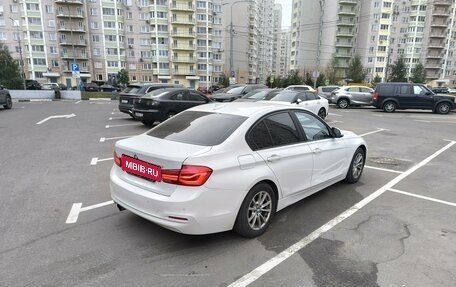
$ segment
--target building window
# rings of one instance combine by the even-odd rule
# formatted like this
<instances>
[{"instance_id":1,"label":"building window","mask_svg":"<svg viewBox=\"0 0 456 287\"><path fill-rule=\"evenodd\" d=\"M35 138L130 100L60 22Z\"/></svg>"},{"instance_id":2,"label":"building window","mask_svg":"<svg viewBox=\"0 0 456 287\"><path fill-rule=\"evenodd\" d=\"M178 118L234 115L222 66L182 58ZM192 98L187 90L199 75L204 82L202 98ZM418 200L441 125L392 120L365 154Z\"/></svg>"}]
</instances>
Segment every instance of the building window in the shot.
<instances>
[{"instance_id":1,"label":"building window","mask_svg":"<svg viewBox=\"0 0 456 287\"><path fill-rule=\"evenodd\" d=\"M48 14L54 13L54 6L52 5L45 5L45 7L46 13L50 13Z\"/></svg>"}]
</instances>

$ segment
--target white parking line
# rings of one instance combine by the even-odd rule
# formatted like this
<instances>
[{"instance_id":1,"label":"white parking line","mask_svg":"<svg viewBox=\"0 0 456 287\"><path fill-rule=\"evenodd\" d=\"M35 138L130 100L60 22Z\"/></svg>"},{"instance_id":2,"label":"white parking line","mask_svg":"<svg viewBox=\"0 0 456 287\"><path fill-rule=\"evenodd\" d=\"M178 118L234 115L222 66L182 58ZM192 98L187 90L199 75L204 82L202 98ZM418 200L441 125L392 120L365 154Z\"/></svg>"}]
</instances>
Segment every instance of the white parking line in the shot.
<instances>
[{"instance_id":1,"label":"white parking line","mask_svg":"<svg viewBox=\"0 0 456 287\"><path fill-rule=\"evenodd\" d=\"M366 133L360 135L361 137L364 136L376 133L383 131L387 130L386 129L378 128L376 129L378 130Z\"/></svg>"},{"instance_id":2,"label":"white parking line","mask_svg":"<svg viewBox=\"0 0 456 287\"><path fill-rule=\"evenodd\" d=\"M134 137L132 136L122 136L118 137L114 137L110 138L101 137L99 141L99 142L103 142L111 140L123 139L125 138Z\"/></svg>"},{"instance_id":3,"label":"white parking line","mask_svg":"<svg viewBox=\"0 0 456 287\"><path fill-rule=\"evenodd\" d=\"M389 191L405 195L410 196L435 202L440 203L447 205L454 206L456 207L456 203L454 203L437 199L425 196L423 196L399 190L390 188Z\"/></svg>"},{"instance_id":4,"label":"white parking line","mask_svg":"<svg viewBox=\"0 0 456 287\"><path fill-rule=\"evenodd\" d=\"M328 115L335 116L341 116L343 115L331 113L328 113Z\"/></svg>"},{"instance_id":5,"label":"white parking line","mask_svg":"<svg viewBox=\"0 0 456 287\"><path fill-rule=\"evenodd\" d=\"M79 214L82 212L93 209L101 207L115 203L111 200L106 202L105 202L85 207L81 207L83 203L74 203L67 218L66 223L67 224L69 224L76 223L78 219Z\"/></svg>"},{"instance_id":6,"label":"white parking line","mask_svg":"<svg viewBox=\"0 0 456 287\"><path fill-rule=\"evenodd\" d=\"M431 120L433 121L423 120L413 120L417 122L430 123L441 123L456 124L456 122L454 121L439 121Z\"/></svg>"},{"instance_id":7,"label":"white parking line","mask_svg":"<svg viewBox=\"0 0 456 287\"><path fill-rule=\"evenodd\" d=\"M111 115L119 114L123 114L125 113L119 112L111 112Z\"/></svg>"},{"instance_id":8,"label":"white parking line","mask_svg":"<svg viewBox=\"0 0 456 287\"><path fill-rule=\"evenodd\" d=\"M128 117L116 118L111 117L107 119L110 120L128 120L132 118Z\"/></svg>"},{"instance_id":9,"label":"white parking line","mask_svg":"<svg viewBox=\"0 0 456 287\"><path fill-rule=\"evenodd\" d=\"M245 275L228 286L229 287L236 287L247 286L293 255L300 250L319 237L324 233L328 231L341 222L355 213L363 207L378 197L408 176L420 168L427 164L436 157L454 145L456 142L452 141L444 147L433 154L408 170L402 173L376 191L336 217L325 224L301 240L269 260L249 273Z\"/></svg>"},{"instance_id":10,"label":"white parking line","mask_svg":"<svg viewBox=\"0 0 456 287\"><path fill-rule=\"evenodd\" d=\"M393 173L397 173L400 174L404 172L400 171L388 169L381 168L370 166L365 165L364 167L367 168L377 170Z\"/></svg>"},{"instance_id":11,"label":"white parking line","mask_svg":"<svg viewBox=\"0 0 456 287\"><path fill-rule=\"evenodd\" d=\"M139 124L137 123L132 123L130 124L111 125L106 125L105 128L119 127L130 126L141 126L144 124L140 123Z\"/></svg>"},{"instance_id":12,"label":"white parking line","mask_svg":"<svg viewBox=\"0 0 456 287\"><path fill-rule=\"evenodd\" d=\"M341 121L336 121L338 120L334 121L327 122L327 124L341 123L344 123Z\"/></svg>"},{"instance_id":13,"label":"white parking line","mask_svg":"<svg viewBox=\"0 0 456 287\"><path fill-rule=\"evenodd\" d=\"M83 101L80 100L76 102L74 103L76 104L78 104Z\"/></svg>"},{"instance_id":14,"label":"white parking line","mask_svg":"<svg viewBox=\"0 0 456 287\"><path fill-rule=\"evenodd\" d=\"M112 158L98 159L97 157L93 157L95 158L92 158L90 165L97 165L98 162L110 161L114 159L111 157Z\"/></svg>"}]
</instances>

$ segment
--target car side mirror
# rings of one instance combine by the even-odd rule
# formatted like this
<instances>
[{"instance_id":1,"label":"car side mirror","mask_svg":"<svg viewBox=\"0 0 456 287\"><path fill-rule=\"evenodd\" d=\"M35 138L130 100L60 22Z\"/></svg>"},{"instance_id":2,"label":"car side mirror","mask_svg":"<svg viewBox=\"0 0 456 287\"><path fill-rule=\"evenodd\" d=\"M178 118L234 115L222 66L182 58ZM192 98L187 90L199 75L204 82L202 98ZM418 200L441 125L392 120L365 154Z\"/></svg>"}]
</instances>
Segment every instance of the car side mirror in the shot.
<instances>
[{"instance_id":1,"label":"car side mirror","mask_svg":"<svg viewBox=\"0 0 456 287\"><path fill-rule=\"evenodd\" d=\"M299 103L304 102L302 100L298 98L295 102L297 104L301 104Z\"/></svg>"},{"instance_id":2,"label":"car side mirror","mask_svg":"<svg viewBox=\"0 0 456 287\"><path fill-rule=\"evenodd\" d=\"M335 138L339 138L343 137L343 135L339 129L334 127L331 128L331 129Z\"/></svg>"},{"instance_id":3,"label":"car side mirror","mask_svg":"<svg viewBox=\"0 0 456 287\"><path fill-rule=\"evenodd\" d=\"M425 95L429 95L427 96L434 94L430 92L426 92Z\"/></svg>"}]
</instances>

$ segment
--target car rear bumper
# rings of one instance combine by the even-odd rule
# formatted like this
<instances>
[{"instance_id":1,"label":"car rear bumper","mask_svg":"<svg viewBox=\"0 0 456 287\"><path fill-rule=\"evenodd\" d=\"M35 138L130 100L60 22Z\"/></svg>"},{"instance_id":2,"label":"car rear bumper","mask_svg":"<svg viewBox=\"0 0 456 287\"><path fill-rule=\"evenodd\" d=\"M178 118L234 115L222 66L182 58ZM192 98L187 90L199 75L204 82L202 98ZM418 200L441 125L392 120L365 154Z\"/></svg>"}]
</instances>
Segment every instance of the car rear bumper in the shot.
<instances>
[{"instance_id":1,"label":"car rear bumper","mask_svg":"<svg viewBox=\"0 0 456 287\"><path fill-rule=\"evenodd\" d=\"M151 121L161 121L167 116L162 111L156 110L144 110L134 109L134 107L131 111L134 118L138 120Z\"/></svg>"},{"instance_id":2,"label":"car rear bumper","mask_svg":"<svg viewBox=\"0 0 456 287\"><path fill-rule=\"evenodd\" d=\"M140 216L161 226L174 231L186 234L206 234L232 230L238 211L238 198L232 195L237 192L229 190L220 190L210 189L204 186L198 187L192 187L178 186L174 192L169 196L161 195L139 187L126 182L119 177L119 173L125 172L114 164L110 174L110 190L113 201L128 210Z\"/></svg>"}]
</instances>

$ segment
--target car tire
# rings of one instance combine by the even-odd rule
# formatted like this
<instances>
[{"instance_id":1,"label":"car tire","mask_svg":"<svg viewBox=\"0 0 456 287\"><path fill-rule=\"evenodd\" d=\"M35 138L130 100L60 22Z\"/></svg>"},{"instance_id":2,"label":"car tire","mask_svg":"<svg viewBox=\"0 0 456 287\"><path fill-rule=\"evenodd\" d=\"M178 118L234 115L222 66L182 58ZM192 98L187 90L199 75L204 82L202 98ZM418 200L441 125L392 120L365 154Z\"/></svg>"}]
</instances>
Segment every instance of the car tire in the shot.
<instances>
[{"instance_id":1,"label":"car tire","mask_svg":"<svg viewBox=\"0 0 456 287\"><path fill-rule=\"evenodd\" d=\"M6 103L3 107L6 109L11 109L12 107L12 100L10 96L7 96L6 99Z\"/></svg>"},{"instance_id":2,"label":"car tire","mask_svg":"<svg viewBox=\"0 0 456 287\"><path fill-rule=\"evenodd\" d=\"M388 101L383 104L383 111L389 113L391 113L395 111L396 109L396 103L393 101Z\"/></svg>"},{"instance_id":3,"label":"car tire","mask_svg":"<svg viewBox=\"0 0 456 287\"><path fill-rule=\"evenodd\" d=\"M337 101L337 107L343 109L347 108L349 105L349 101L346 99L341 99Z\"/></svg>"},{"instance_id":4,"label":"car tire","mask_svg":"<svg viewBox=\"0 0 456 287\"><path fill-rule=\"evenodd\" d=\"M318 111L318 115L321 119L325 119L326 115L326 110L323 108L322 108Z\"/></svg>"},{"instance_id":5,"label":"car tire","mask_svg":"<svg viewBox=\"0 0 456 287\"><path fill-rule=\"evenodd\" d=\"M364 167L365 161L365 153L363 149L359 147L355 152L351 161L349 169L345 178L345 181L349 183L356 183L359 179L361 176Z\"/></svg>"},{"instance_id":6,"label":"car tire","mask_svg":"<svg viewBox=\"0 0 456 287\"><path fill-rule=\"evenodd\" d=\"M154 121L150 121L144 120L140 122L142 122L145 126L151 127L154 123Z\"/></svg>"},{"instance_id":7,"label":"car tire","mask_svg":"<svg viewBox=\"0 0 456 287\"><path fill-rule=\"evenodd\" d=\"M266 183L259 183L250 190L244 200L239 210L234 227L234 231L244 237L249 238L257 237L265 232L272 220L276 210L277 200L272 187Z\"/></svg>"},{"instance_id":8,"label":"car tire","mask_svg":"<svg viewBox=\"0 0 456 287\"><path fill-rule=\"evenodd\" d=\"M448 114L451 109L451 105L448 103L442 103L438 104L435 111L440 114Z\"/></svg>"}]
</instances>

